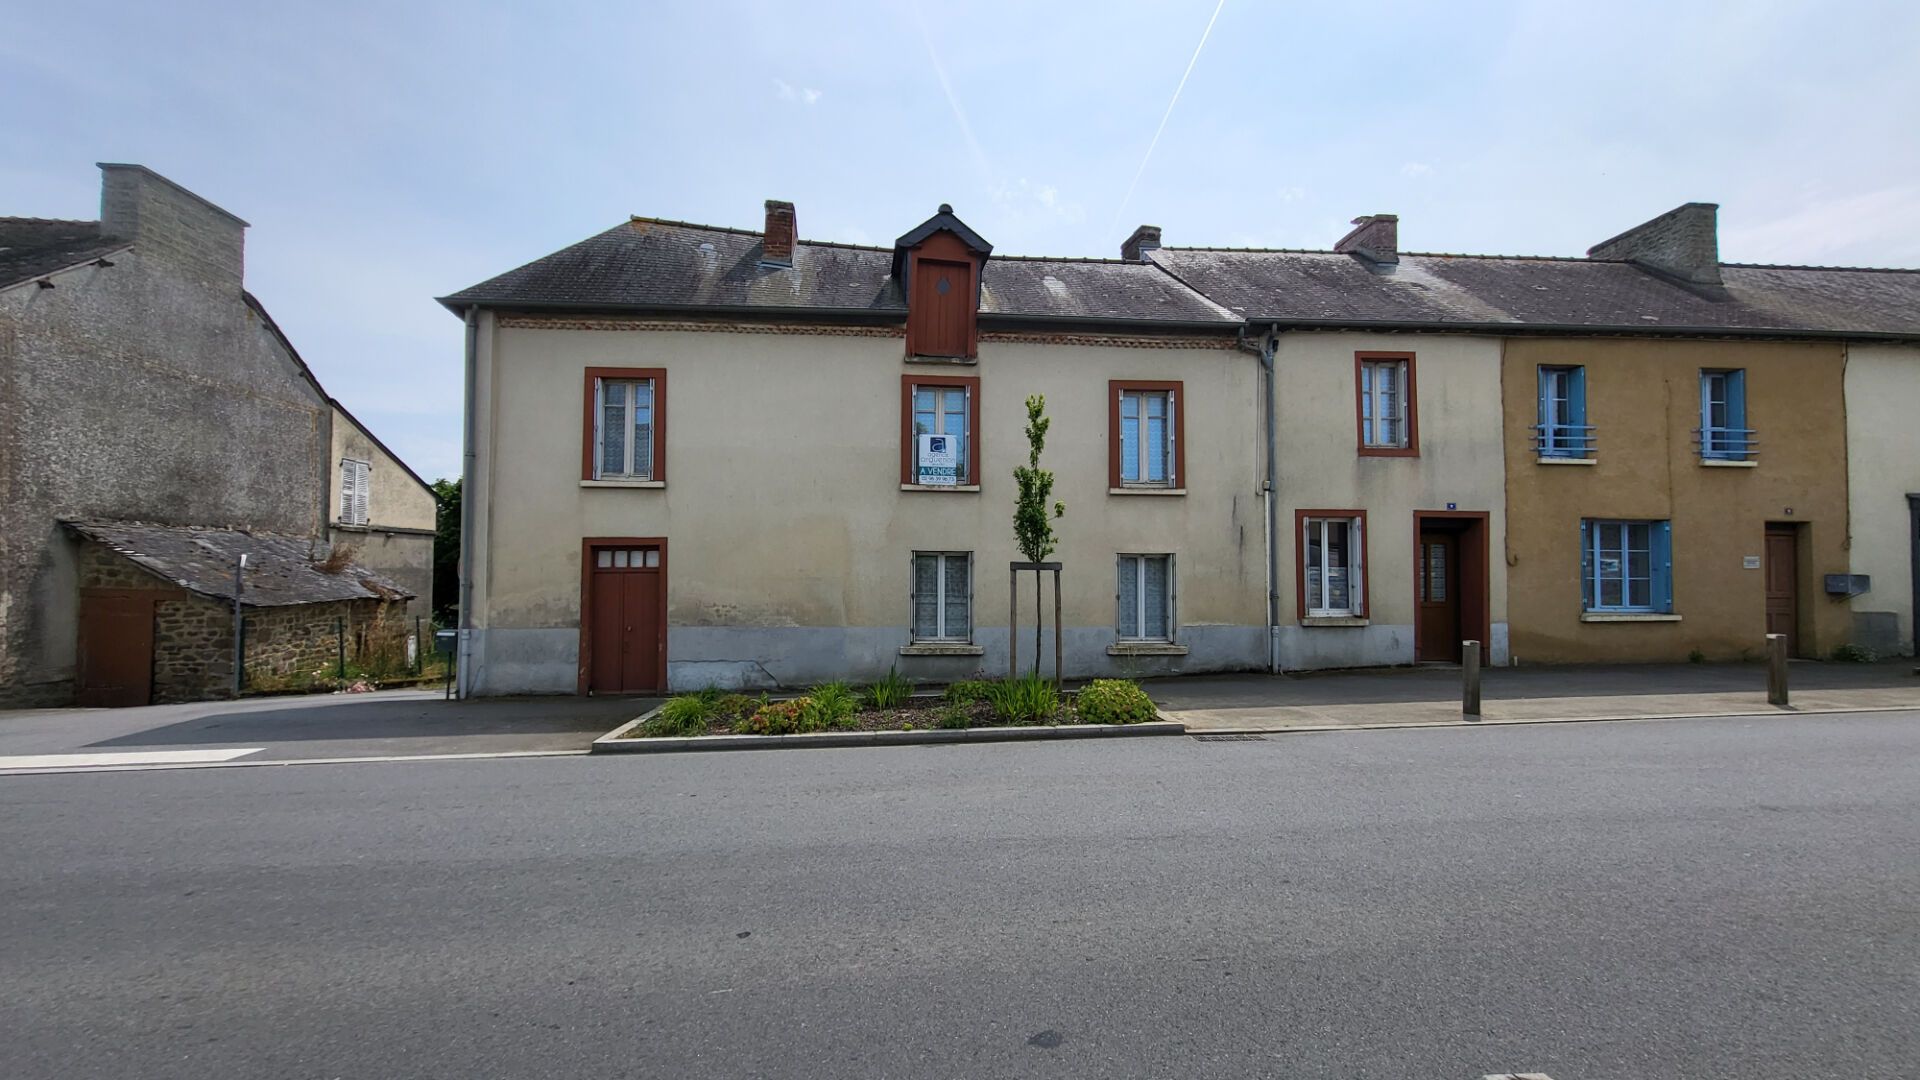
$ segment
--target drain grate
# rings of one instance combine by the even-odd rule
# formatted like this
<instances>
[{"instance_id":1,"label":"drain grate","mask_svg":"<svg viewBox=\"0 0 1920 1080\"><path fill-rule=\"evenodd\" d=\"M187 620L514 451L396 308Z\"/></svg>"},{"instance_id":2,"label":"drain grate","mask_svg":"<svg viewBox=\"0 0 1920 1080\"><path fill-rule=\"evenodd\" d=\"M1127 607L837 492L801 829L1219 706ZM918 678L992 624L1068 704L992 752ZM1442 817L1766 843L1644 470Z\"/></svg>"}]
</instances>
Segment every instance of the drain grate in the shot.
<instances>
[{"instance_id":1,"label":"drain grate","mask_svg":"<svg viewBox=\"0 0 1920 1080\"><path fill-rule=\"evenodd\" d=\"M1207 742L1267 741L1266 736L1259 734L1226 734L1196 734L1191 737L1196 741Z\"/></svg>"}]
</instances>

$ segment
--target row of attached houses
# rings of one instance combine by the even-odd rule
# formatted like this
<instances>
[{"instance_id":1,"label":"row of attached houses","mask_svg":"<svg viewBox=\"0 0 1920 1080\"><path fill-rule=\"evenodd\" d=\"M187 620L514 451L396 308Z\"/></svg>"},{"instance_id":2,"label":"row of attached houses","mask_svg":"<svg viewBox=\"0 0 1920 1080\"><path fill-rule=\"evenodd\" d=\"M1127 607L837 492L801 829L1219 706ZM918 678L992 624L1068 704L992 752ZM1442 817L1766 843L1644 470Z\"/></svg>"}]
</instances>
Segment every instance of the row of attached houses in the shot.
<instances>
[{"instance_id":1,"label":"row of attached houses","mask_svg":"<svg viewBox=\"0 0 1920 1080\"><path fill-rule=\"evenodd\" d=\"M1766 632L1787 633L1796 655L1821 656L1843 643L1911 653L1920 526L1920 272L1720 264L1713 205L1687 204L1569 259L1400 253L1394 216L1374 215L1326 251L1173 248L1143 225L1112 260L1000 256L946 206L887 249L798 240L792 204L770 201L761 232L639 218L440 301L467 322L467 449L460 671L465 694L791 686L898 670L928 682L1007 671L1013 468L1027 457L1024 399L1044 394L1052 423L1043 464L1057 473L1065 667L1068 677L1451 662L1472 639L1490 663L1734 659L1760 653Z\"/></svg>"}]
</instances>

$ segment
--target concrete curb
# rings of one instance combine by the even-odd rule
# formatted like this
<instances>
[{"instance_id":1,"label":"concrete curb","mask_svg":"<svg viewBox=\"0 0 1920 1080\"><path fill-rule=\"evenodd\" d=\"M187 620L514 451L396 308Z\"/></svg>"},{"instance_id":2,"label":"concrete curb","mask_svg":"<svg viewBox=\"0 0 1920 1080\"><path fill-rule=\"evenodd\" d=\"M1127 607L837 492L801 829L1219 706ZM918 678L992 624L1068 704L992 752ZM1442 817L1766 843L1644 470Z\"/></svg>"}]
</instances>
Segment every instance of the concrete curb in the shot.
<instances>
[{"instance_id":1,"label":"concrete curb","mask_svg":"<svg viewBox=\"0 0 1920 1080\"><path fill-rule=\"evenodd\" d=\"M1918 706L1859 706L1855 707L1800 709L1792 708L1739 711L1659 714L1634 714L1565 717L1393 722L1272 726L1216 727L1195 727L1188 732L1194 735L1225 734L1284 734L1407 729L1480 728L1503 726L1586 723L1613 723L1696 719L1759 718L1909 712L1920 711Z\"/></svg>"},{"instance_id":2,"label":"concrete curb","mask_svg":"<svg viewBox=\"0 0 1920 1080\"><path fill-rule=\"evenodd\" d=\"M1065 725L898 731L827 732L787 735L713 735L678 738L627 738L621 737L650 717L651 712L599 738L592 745L592 753L662 753L748 750L833 748L1163 736L1187 735L1186 724L1164 719L1132 725Z\"/></svg>"}]
</instances>

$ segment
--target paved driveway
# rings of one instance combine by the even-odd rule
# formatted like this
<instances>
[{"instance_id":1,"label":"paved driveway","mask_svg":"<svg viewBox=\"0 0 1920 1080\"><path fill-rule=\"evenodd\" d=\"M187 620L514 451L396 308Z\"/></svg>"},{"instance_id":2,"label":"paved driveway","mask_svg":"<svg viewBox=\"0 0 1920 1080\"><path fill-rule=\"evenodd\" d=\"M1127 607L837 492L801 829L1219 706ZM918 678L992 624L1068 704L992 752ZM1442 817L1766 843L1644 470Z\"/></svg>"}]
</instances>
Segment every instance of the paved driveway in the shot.
<instances>
[{"instance_id":1,"label":"paved driveway","mask_svg":"<svg viewBox=\"0 0 1920 1080\"><path fill-rule=\"evenodd\" d=\"M99 763L193 763L226 760L256 761L585 750L594 738L655 705L656 699L621 697L547 697L445 701L440 690L407 689L358 694L276 697L124 709L67 709L0 712L0 770L44 763L18 760L68 754Z\"/></svg>"},{"instance_id":2,"label":"paved driveway","mask_svg":"<svg viewBox=\"0 0 1920 1080\"><path fill-rule=\"evenodd\" d=\"M1163 713L1198 730L1261 730L1460 722L1461 672L1456 668L1420 668L1298 675L1234 675L1162 680L1147 685ZM1763 664L1699 665L1649 665L1532 666L1486 670L1483 679L1483 720L1496 721L1764 714L1781 711L1767 705ZM1791 663L1792 712L1920 707L1920 680L1909 660L1875 664Z\"/></svg>"}]
</instances>

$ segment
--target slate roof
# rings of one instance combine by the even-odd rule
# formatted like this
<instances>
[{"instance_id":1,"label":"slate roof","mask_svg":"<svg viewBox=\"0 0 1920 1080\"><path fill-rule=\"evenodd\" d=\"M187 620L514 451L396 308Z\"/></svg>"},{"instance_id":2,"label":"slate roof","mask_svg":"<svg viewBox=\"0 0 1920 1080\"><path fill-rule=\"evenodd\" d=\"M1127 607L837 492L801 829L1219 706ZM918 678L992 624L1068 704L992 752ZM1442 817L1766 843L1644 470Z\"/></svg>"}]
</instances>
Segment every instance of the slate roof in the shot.
<instances>
[{"instance_id":1,"label":"slate roof","mask_svg":"<svg viewBox=\"0 0 1920 1080\"><path fill-rule=\"evenodd\" d=\"M1723 265L1721 287L1686 284L1626 262L1608 260L1402 253L1396 266L1383 273L1353 255L1338 252L1160 248L1148 257L1194 288L1252 321L1321 325L1511 330L1528 328L1647 332L1818 333L1920 337L1920 271Z\"/></svg>"},{"instance_id":2,"label":"slate roof","mask_svg":"<svg viewBox=\"0 0 1920 1080\"><path fill-rule=\"evenodd\" d=\"M162 525L77 518L63 523L74 532L100 543L159 576L193 592L218 599L232 601L234 568L241 553L250 556L240 600L248 606L271 607L349 600L413 598L413 594L383 576L352 564L335 574L316 568L315 559L327 555L326 546L304 538L213 528Z\"/></svg>"},{"instance_id":3,"label":"slate roof","mask_svg":"<svg viewBox=\"0 0 1920 1080\"><path fill-rule=\"evenodd\" d=\"M101 238L98 222L14 217L0 217L0 289L96 259L129 246L127 240Z\"/></svg>"},{"instance_id":4,"label":"slate roof","mask_svg":"<svg viewBox=\"0 0 1920 1080\"><path fill-rule=\"evenodd\" d=\"M891 271L893 249L797 241L791 268L760 265L760 233L636 217L589 239L440 300L453 311L472 305L536 308L541 307L863 315L904 318L907 306ZM1112 260L989 258L983 276L982 315L1015 318L1119 321L1234 326L1239 319L1150 265Z\"/></svg>"}]
</instances>

